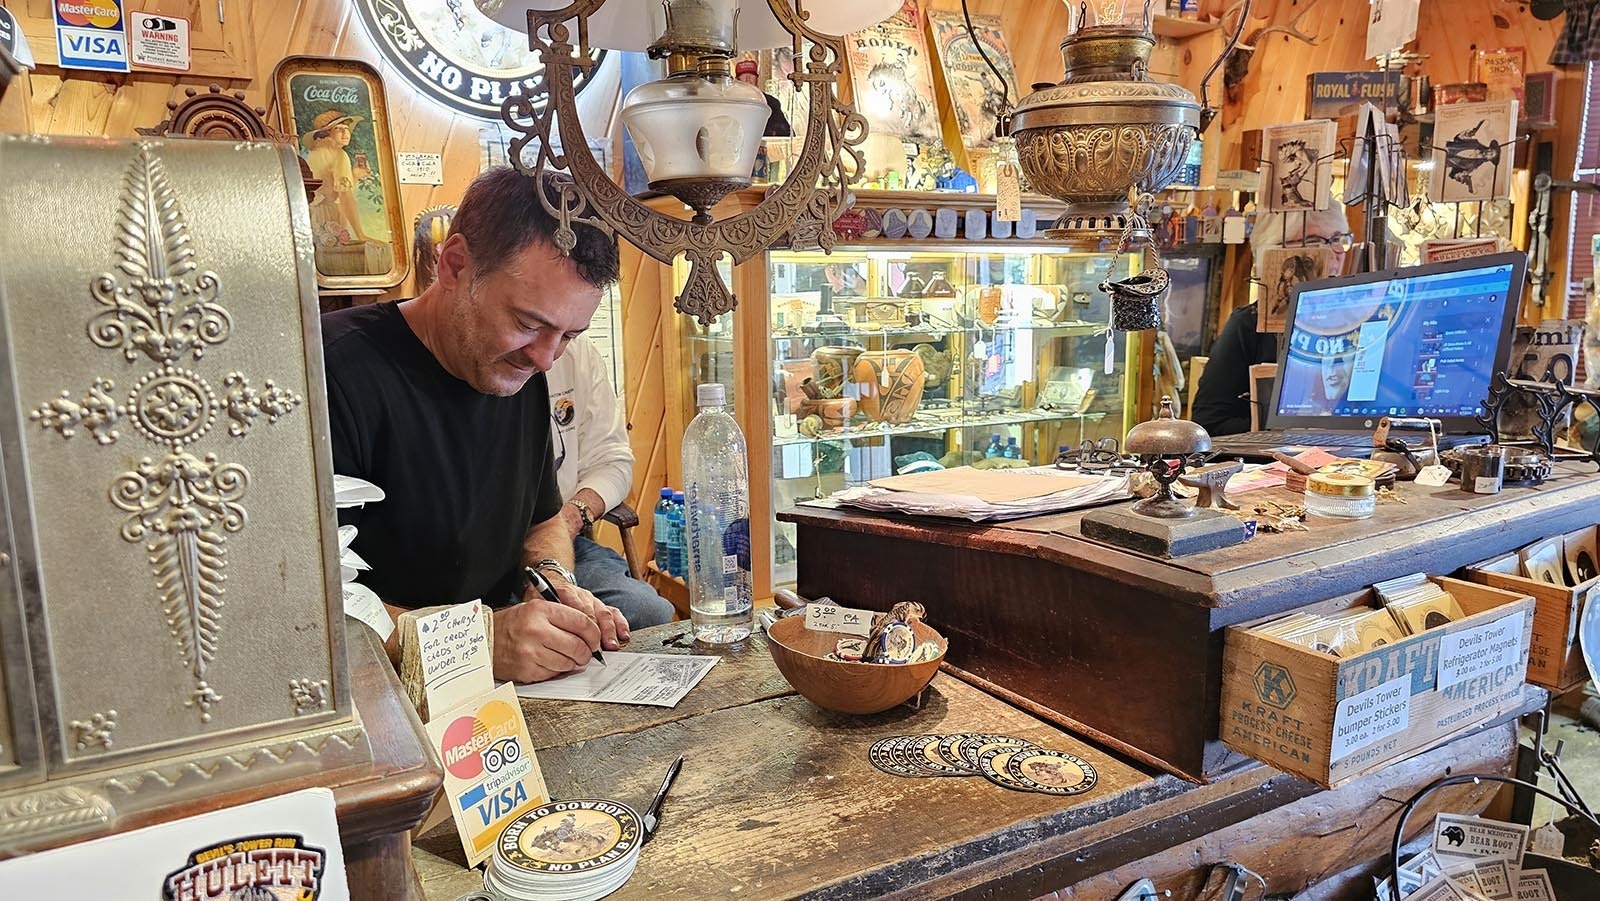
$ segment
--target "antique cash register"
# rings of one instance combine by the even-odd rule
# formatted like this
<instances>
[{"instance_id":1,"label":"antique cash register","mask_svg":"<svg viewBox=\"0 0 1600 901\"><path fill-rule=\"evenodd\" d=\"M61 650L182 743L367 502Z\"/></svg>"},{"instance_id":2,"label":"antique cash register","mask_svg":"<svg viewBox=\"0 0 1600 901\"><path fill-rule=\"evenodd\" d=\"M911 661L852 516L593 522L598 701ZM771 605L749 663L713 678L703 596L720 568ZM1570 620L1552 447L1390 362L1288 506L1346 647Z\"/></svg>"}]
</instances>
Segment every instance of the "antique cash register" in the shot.
<instances>
[{"instance_id":1,"label":"antique cash register","mask_svg":"<svg viewBox=\"0 0 1600 901\"><path fill-rule=\"evenodd\" d=\"M194 813L209 803L265 796L288 786L340 784L340 774L371 772L374 744L353 706L340 590L317 302L305 196L294 152L282 145L188 140L121 140L2 136L0 146L0 469L5 517L0 520L0 857Z\"/></svg>"}]
</instances>

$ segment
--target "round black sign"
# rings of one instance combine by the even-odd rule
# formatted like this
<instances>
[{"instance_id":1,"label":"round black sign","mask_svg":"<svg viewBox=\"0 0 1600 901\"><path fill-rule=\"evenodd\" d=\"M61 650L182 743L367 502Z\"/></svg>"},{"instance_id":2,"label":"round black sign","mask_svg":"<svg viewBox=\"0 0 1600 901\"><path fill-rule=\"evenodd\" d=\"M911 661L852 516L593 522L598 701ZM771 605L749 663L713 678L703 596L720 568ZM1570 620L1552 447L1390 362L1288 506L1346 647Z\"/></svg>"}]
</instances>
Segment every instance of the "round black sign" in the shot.
<instances>
[{"instance_id":1,"label":"round black sign","mask_svg":"<svg viewBox=\"0 0 1600 901\"><path fill-rule=\"evenodd\" d=\"M361 19L382 52L406 78L432 98L458 112L483 119L498 120L506 97L531 91L542 65L529 48L526 34L502 26L480 12L473 0L356 0ZM576 73L576 89L581 92L589 81L582 69ZM605 51L595 50L592 55L597 62Z\"/></svg>"}]
</instances>

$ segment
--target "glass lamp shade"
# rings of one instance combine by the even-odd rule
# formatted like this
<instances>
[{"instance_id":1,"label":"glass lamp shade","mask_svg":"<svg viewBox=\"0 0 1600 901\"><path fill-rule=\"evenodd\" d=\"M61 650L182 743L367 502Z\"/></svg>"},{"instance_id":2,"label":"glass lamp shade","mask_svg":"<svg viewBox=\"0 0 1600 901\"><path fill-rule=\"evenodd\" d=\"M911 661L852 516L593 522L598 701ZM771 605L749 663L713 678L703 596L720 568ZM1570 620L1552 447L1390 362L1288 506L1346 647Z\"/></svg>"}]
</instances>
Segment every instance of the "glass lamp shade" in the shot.
<instances>
[{"instance_id":1,"label":"glass lamp shade","mask_svg":"<svg viewBox=\"0 0 1600 901\"><path fill-rule=\"evenodd\" d=\"M667 22L661 0L609 0L589 20L591 45L610 50L645 51L665 33ZM676 7L675 20L699 19L704 14L722 15L720 9L737 10L737 50L768 49L792 44L792 37L773 14L767 0L672 0ZM826 35L845 35L886 20L901 7L901 0L808 0L804 5L809 28ZM526 32L528 9L551 10L567 5L571 0L472 0L483 13L506 27Z\"/></svg>"},{"instance_id":2,"label":"glass lamp shade","mask_svg":"<svg viewBox=\"0 0 1600 901\"><path fill-rule=\"evenodd\" d=\"M670 188L678 180L737 182L748 184L770 110L761 90L725 75L684 73L638 86L626 96L620 115L632 138L652 188L678 194Z\"/></svg>"}]
</instances>

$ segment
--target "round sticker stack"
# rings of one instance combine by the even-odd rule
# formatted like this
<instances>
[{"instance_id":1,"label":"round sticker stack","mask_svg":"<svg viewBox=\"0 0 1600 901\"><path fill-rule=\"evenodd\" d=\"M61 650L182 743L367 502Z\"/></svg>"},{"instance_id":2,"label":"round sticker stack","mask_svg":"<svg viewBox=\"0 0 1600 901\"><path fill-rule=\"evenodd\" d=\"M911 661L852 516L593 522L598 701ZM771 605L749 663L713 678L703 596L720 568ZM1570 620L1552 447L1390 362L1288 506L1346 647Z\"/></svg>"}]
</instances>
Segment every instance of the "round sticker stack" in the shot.
<instances>
[{"instance_id":1,"label":"round sticker stack","mask_svg":"<svg viewBox=\"0 0 1600 901\"><path fill-rule=\"evenodd\" d=\"M515 901L595 901L615 891L627 881L635 869L641 844L640 817L626 805L611 800L572 800L550 803L513 820L503 831L485 874L485 888Z\"/></svg>"}]
</instances>

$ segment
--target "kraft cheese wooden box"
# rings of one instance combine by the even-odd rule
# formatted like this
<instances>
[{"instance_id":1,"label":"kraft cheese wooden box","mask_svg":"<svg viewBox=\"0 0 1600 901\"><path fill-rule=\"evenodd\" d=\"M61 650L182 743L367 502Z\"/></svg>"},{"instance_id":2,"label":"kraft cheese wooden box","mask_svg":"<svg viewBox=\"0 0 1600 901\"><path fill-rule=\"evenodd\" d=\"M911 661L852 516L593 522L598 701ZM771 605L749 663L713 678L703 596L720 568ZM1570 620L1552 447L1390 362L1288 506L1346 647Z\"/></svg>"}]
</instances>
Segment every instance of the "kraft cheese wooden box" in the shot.
<instances>
[{"instance_id":1,"label":"kraft cheese wooden box","mask_svg":"<svg viewBox=\"0 0 1600 901\"><path fill-rule=\"evenodd\" d=\"M1329 789L1418 753L1518 707L1523 696L1535 602L1527 595L1437 576L1433 580L1455 596L1466 617L1344 659L1255 631L1253 625L1229 627L1225 638L1220 736L1228 747ZM1343 607L1372 606L1371 591L1348 598Z\"/></svg>"},{"instance_id":2,"label":"kraft cheese wooden box","mask_svg":"<svg viewBox=\"0 0 1600 901\"><path fill-rule=\"evenodd\" d=\"M1600 585L1600 577L1592 577L1570 584L1579 574L1573 572L1583 558L1583 547L1594 547L1596 527L1540 542L1564 545L1571 553L1565 554L1567 565L1559 582L1537 580L1526 576L1520 552L1514 552L1467 568L1466 575L1470 580L1496 588L1532 596L1535 602L1528 674L1528 680L1560 693L1578 686L1589 678L1578 636L1578 625L1584 604ZM1592 558L1580 573L1587 576L1594 564Z\"/></svg>"}]
</instances>

